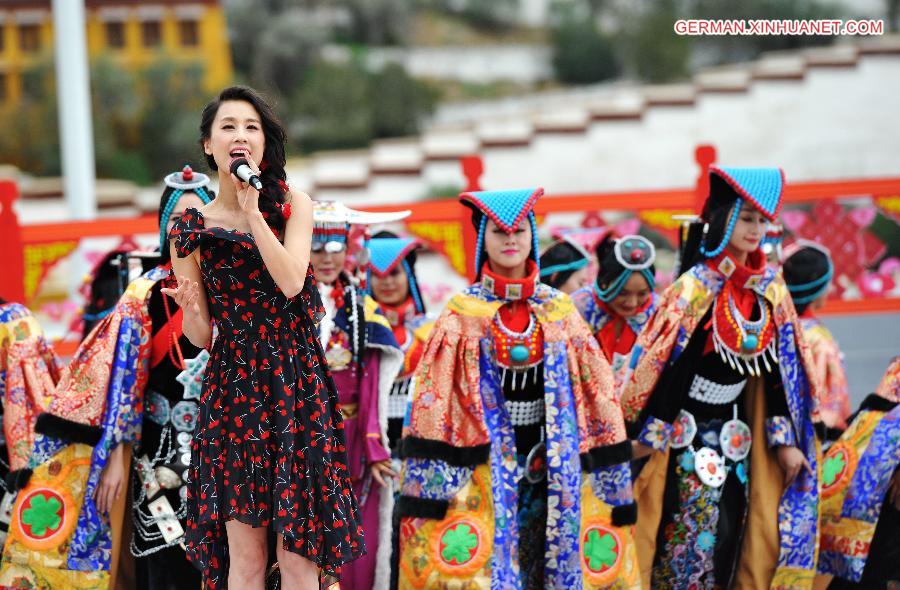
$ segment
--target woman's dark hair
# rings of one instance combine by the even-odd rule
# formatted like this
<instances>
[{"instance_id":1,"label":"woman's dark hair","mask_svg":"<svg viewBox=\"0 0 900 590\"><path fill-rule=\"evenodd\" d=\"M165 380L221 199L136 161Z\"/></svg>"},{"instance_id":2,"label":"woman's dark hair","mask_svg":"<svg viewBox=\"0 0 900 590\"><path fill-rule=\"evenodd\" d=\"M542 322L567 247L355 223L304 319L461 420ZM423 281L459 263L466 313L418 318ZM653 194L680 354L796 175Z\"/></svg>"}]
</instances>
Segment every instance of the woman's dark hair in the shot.
<instances>
[{"instance_id":1,"label":"woman's dark hair","mask_svg":"<svg viewBox=\"0 0 900 590\"><path fill-rule=\"evenodd\" d=\"M169 220L163 219L162 216L172 194L176 189L167 185L162 193L158 210L158 224L160 228L164 228ZM161 248L160 253L160 263L165 265L170 259L170 249L166 248ZM207 186L205 189L210 199L215 198L215 192L211 190ZM182 194L196 194L195 190L185 190Z\"/></svg>"},{"instance_id":2,"label":"woman's dark hair","mask_svg":"<svg viewBox=\"0 0 900 590\"><path fill-rule=\"evenodd\" d=\"M618 238L612 234L609 234L599 243L595 251L599 267L596 283L601 290L607 289L626 269L616 258L614 249ZM656 272L655 265L650 265L649 272L655 276ZM648 285L652 291L654 285Z\"/></svg>"},{"instance_id":3,"label":"woman's dark hair","mask_svg":"<svg viewBox=\"0 0 900 590\"><path fill-rule=\"evenodd\" d=\"M564 240L560 240L548 248L540 257L540 268L545 269L559 265L566 265L584 259L584 254L570 243ZM548 275L543 275L540 281L550 286L557 289L567 282L574 273L576 269L569 269L553 272Z\"/></svg>"},{"instance_id":4,"label":"woman's dark hair","mask_svg":"<svg viewBox=\"0 0 900 590\"><path fill-rule=\"evenodd\" d=\"M96 266L89 284L89 292L83 314L83 320L82 339L84 339L99 322L110 313L124 292L128 282L127 250L117 250L109 251Z\"/></svg>"},{"instance_id":5,"label":"woman's dark hair","mask_svg":"<svg viewBox=\"0 0 900 590\"><path fill-rule=\"evenodd\" d=\"M713 250L721 244L728 225L730 213L737 200L738 196L727 182L716 174L711 174L710 179L710 194L706 201L702 212L700 221L691 222L686 230L680 235L679 255L676 271L677 275L685 273L698 263L707 259L700 251L701 244L708 250ZM708 230L704 241L703 234L704 224L708 224Z\"/></svg>"},{"instance_id":6,"label":"woman's dark hair","mask_svg":"<svg viewBox=\"0 0 900 590\"><path fill-rule=\"evenodd\" d=\"M223 89L216 98L206 105L202 112L200 128L201 135L200 142L202 148L203 142L211 137L212 125L222 103L228 101L243 101L249 103L259 114L265 139L263 159L260 165L260 180L263 186L259 203L259 208L269 225L280 236L284 233L285 219L281 207L285 200L286 186L286 174L285 170L286 156L285 148L286 134L285 130L268 101L254 89L244 86L233 86ZM213 156L204 153L207 163L212 171L218 170Z\"/></svg>"},{"instance_id":7,"label":"woman's dark hair","mask_svg":"<svg viewBox=\"0 0 900 590\"><path fill-rule=\"evenodd\" d=\"M803 247L784 261L783 266L783 273L785 281L789 288L814 283L823 279L831 269L831 263L825 252L811 247ZM816 299L815 294L820 291L825 292L826 285L818 284L810 288L801 290L791 289L791 294L795 301L795 306L798 314L803 314L811 303ZM802 300L812 297L808 302Z\"/></svg>"}]
</instances>

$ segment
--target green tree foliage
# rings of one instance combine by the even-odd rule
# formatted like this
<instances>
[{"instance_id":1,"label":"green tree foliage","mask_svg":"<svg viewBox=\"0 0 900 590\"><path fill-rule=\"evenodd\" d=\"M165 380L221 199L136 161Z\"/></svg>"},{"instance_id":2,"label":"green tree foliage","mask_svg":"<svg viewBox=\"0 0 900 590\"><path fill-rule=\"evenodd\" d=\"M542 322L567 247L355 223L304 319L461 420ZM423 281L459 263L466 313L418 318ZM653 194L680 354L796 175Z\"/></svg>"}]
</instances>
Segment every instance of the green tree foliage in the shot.
<instances>
[{"instance_id":1,"label":"green tree foliage","mask_svg":"<svg viewBox=\"0 0 900 590\"><path fill-rule=\"evenodd\" d=\"M615 51L613 40L601 33L595 23L591 20L567 19L553 29L553 62L557 79L564 83L575 84L586 84L598 82L616 77L620 71L619 59Z\"/></svg>"},{"instance_id":2,"label":"green tree foliage","mask_svg":"<svg viewBox=\"0 0 900 590\"><path fill-rule=\"evenodd\" d=\"M397 64L389 64L383 70L370 75L371 99L373 135L377 138L411 135L418 132L420 119L426 115L431 113L438 98L437 93L421 82L409 76L403 67Z\"/></svg>"},{"instance_id":3,"label":"green tree foliage","mask_svg":"<svg viewBox=\"0 0 900 590\"><path fill-rule=\"evenodd\" d=\"M313 67L305 83L299 87L290 103L289 112L284 113L292 142L303 151L365 147L372 139L412 134L418 131L420 121L433 110L436 96L425 84L410 77L400 65L389 65L379 72L369 73L356 60L345 64L320 62Z\"/></svg>"},{"instance_id":4,"label":"green tree foliage","mask_svg":"<svg viewBox=\"0 0 900 590\"><path fill-rule=\"evenodd\" d=\"M56 96L53 81L53 64L48 60L37 65L23 73L23 99L16 105L7 107L0 111L0 124L5 132L0 135L0 161L13 165L32 174L59 176L61 168Z\"/></svg>"},{"instance_id":5,"label":"green tree foliage","mask_svg":"<svg viewBox=\"0 0 900 590\"><path fill-rule=\"evenodd\" d=\"M316 65L311 72L306 83L299 88L292 104L293 119L289 125L292 139L308 151L357 147L365 146L373 137L370 87L366 73L357 63L337 64L323 62Z\"/></svg>"},{"instance_id":6,"label":"green tree foliage","mask_svg":"<svg viewBox=\"0 0 900 590\"><path fill-rule=\"evenodd\" d=\"M500 32L509 30L515 26L517 14L519 9L519 0L425 0L422 7L461 17L471 26L483 30Z\"/></svg>"},{"instance_id":7,"label":"green tree foliage","mask_svg":"<svg viewBox=\"0 0 900 590\"><path fill-rule=\"evenodd\" d=\"M679 17L677 0L661 0L653 5L651 9L642 13L636 18L628 20L620 33L620 38L626 51L629 69L640 79L650 82L667 82L687 78L692 46L692 37L674 35L674 23Z\"/></svg>"},{"instance_id":8,"label":"green tree foliage","mask_svg":"<svg viewBox=\"0 0 900 590\"><path fill-rule=\"evenodd\" d=\"M339 0L338 5L344 7L350 15L350 19L346 26L338 27L336 33L339 38L351 43L378 45L404 45L408 38L409 28L415 11L414 2L410 0Z\"/></svg>"},{"instance_id":9,"label":"green tree foliage","mask_svg":"<svg viewBox=\"0 0 900 590\"><path fill-rule=\"evenodd\" d=\"M204 68L200 65L182 65L162 60L138 72L128 72L110 60L101 59L91 64L92 112L96 170L99 177L128 179L143 185L157 182L163 175L189 162L198 167L202 156L198 146L199 117L206 95L201 86ZM23 73L23 96L20 103L0 113L0 122L9 132L0 136L0 160L13 164L29 174L56 176L61 174L56 94L52 64L50 60Z\"/></svg>"}]
</instances>

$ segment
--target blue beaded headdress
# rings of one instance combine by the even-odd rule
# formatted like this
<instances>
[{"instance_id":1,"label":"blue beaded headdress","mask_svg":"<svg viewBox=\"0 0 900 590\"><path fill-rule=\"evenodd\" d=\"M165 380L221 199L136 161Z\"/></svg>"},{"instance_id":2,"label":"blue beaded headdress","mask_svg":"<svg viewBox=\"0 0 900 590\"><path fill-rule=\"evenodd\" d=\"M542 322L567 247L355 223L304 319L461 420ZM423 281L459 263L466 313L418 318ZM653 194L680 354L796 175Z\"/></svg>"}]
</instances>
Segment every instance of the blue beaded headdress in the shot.
<instances>
[{"instance_id":1,"label":"blue beaded headdress","mask_svg":"<svg viewBox=\"0 0 900 590\"><path fill-rule=\"evenodd\" d=\"M805 249L813 249L822 253L827 263L827 268L824 274L813 280L803 284L790 283L786 281L787 287L792 296L793 303L798 306L812 302L826 293L830 286L835 271L829 249L822 245L809 240L799 239L786 249L783 254L782 264L786 263L792 256Z\"/></svg>"},{"instance_id":2,"label":"blue beaded headdress","mask_svg":"<svg viewBox=\"0 0 900 590\"><path fill-rule=\"evenodd\" d=\"M595 282L594 289L599 299L605 302L611 301L618 296L634 272L638 272L645 278L651 291L655 290L655 276L651 269L655 261L655 248L649 240L640 235L626 235L616 241L613 249L616 260L624 269L604 290Z\"/></svg>"},{"instance_id":3,"label":"blue beaded headdress","mask_svg":"<svg viewBox=\"0 0 900 590\"><path fill-rule=\"evenodd\" d=\"M425 313L423 302L412 266L409 264L408 255L421 245L420 241L413 238L371 238L366 244L369 254L369 260L366 268L367 276L367 292L371 296L371 277L373 273L381 277L387 276L399 265L403 267L408 279L409 290L418 313Z\"/></svg>"},{"instance_id":4,"label":"blue beaded headdress","mask_svg":"<svg viewBox=\"0 0 900 590\"><path fill-rule=\"evenodd\" d=\"M484 246L484 236L489 217L499 228L508 233L515 231L523 220L527 218L532 231L532 246L531 257L539 268L537 225L533 211L534 204L543 194L543 189L539 188L470 192L462 193L459 198L461 202L482 214L477 229L475 268L476 277L480 275L482 264L482 254Z\"/></svg>"},{"instance_id":5,"label":"blue beaded headdress","mask_svg":"<svg viewBox=\"0 0 900 590\"><path fill-rule=\"evenodd\" d=\"M571 271L575 271L586 267L589 263L590 255L580 243L564 235L563 238L546 249L541 257L546 259L549 252L551 255L555 248L560 248L569 247L567 253L570 252L575 256L571 261L545 266L540 267L540 278L549 277L556 273Z\"/></svg>"},{"instance_id":6,"label":"blue beaded headdress","mask_svg":"<svg viewBox=\"0 0 900 590\"><path fill-rule=\"evenodd\" d=\"M194 172L190 166L186 164L182 170L167 175L164 180L166 186L173 189L160 211L159 225L160 239L160 251L164 252L167 247L167 223L178 200L186 192L194 192L204 204L211 202L212 196L207 189L211 179L204 173Z\"/></svg>"},{"instance_id":7,"label":"blue beaded headdress","mask_svg":"<svg viewBox=\"0 0 900 590\"><path fill-rule=\"evenodd\" d=\"M781 208L784 183L784 172L779 168L744 168L709 166L710 179L715 176L723 180L737 196L721 241L714 249L709 249L704 239L700 246L700 253L707 258L713 258L719 255L727 246L736 224L744 201L749 203L771 222L775 220ZM711 192L709 198L715 197Z\"/></svg>"}]
</instances>

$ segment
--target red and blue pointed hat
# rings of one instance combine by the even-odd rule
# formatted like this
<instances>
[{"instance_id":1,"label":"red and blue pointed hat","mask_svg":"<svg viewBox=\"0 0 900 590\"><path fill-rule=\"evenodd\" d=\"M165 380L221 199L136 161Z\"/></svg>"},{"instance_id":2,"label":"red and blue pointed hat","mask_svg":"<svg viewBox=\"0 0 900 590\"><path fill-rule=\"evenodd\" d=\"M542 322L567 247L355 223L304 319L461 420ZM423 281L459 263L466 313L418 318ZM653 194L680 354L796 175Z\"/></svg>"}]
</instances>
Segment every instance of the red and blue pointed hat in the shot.
<instances>
[{"instance_id":1,"label":"red and blue pointed hat","mask_svg":"<svg viewBox=\"0 0 900 590\"><path fill-rule=\"evenodd\" d=\"M536 202L543 194L543 187L531 188L488 191L466 192L461 194L459 198L462 203L480 214L476 222L476 228L478 232L478 241L476 245L476 253L475 268L476 275L480 275L482 263L484 235L486 229L487 219L491 219L499 228L508 233L513 233L526 218L531 226L533 242L531 256L535 263L539 266L537 229L533 209Z\"/></svg>"},{"instance_id":2,"label":"red and blue pointed hat","mask_svg":"<svg viewBox=\"0 0 900 590\"><path fill-rule=\"evenodd\" d=\"M782 194L785 182L783 170L779 168L746 168L710 166L709 171L711 175L716 175L727 183L741 199L751 204L770 221L774 221L781 209L782 203Z\"/></svg>"},{"instance_id":3,"label":"red and blue pointed hat","mask_svg":"<svg viewBox=\"0 0 900 590\"><path fill-rule=\"evenodd\" d=\"M369 258L368 267L376 276L385 277L402 263L408 254L420 246L421 242L413 238L401 238L372 238L366 243L369 251Z\"/></svg>"},{"instance_id":4,"label":"red and blue pointed hat","mask_svg":"<svg viewBox=\"0 0 900 590\"><path fill-rule=\"evenodd\" d=\"M367 241L366 246L369 252L369 258L366 269L369 274L367 285L371 291L371 273L383 278L399 266L403 267L407 277L410 294L413 298L418 313L424 313L425 309L414 271L409 259L409 255L423 244L419 240L412 238L373 238Z\"/></svg>"},{"instance_id":5,"label":"red and blue pointed hat","mask_svg":"<svg viewBox=\"0 0 900 590\"><path fill-rule=\"evenodd\" d=\"M739 216L742 205L746 202L755 208L770 222L774 222L781 210L783 189L785 184L784 173L780 168L746 168L710 166L710 191L704 211L714 201L729 203L733 198L734 202L721 242L712 250L706 242L706 229L699 253L708 258L713 258L719 255L727 246ZM716 177L722 182L717 185L711 181Z\"/></svg>"}]
</instances>

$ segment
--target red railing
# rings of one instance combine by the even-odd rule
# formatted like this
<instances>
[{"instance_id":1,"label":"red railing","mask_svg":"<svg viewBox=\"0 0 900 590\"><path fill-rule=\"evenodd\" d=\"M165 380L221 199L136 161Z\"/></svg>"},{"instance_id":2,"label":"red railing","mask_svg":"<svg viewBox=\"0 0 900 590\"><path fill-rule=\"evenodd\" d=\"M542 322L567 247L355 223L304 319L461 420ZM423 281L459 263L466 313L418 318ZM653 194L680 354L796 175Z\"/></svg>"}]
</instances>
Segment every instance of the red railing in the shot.
<instances>
[{"instance_id":1,"label":"red railing","mask_svg":"<svg viewBox=\"0 0 900 590\"><path fill-rule=\"evenodd\" d=\"M900 263L885 263L892 248L899 249L890 236L900 236L900 177L805 182L789 182L786 186L784 220L787 234L819 240L832 249L837 275L845 277L822 312L828 314L841 314L900 312ZM40 289L40 283L53 265L67 256L83 238L121 236L126 240L137 234L154 234L158 231L156 216L26 225L19 226L12 207L17 195L16 184L0 180L0 250L3 254L0 269L0 297L32 304ZM549 193L536 205L536 212L542 219L557 213L583 212L596 219L605 211L632 211L648 229L674 233L670 220L671 214L696 211L707 191L706 169L715 159L715 150L708 146L700 146L695 153L699 171L696 186L692 188L604 193L558 194ZM445 255L460 274L470 276L475 237L467 208L460 207L455 198L402 205L413 213L405 222L407 230L425 240L432 249ZM478 189L482 162L475 156L463 159L463 170L468 180L468 189ZM873 230L875 219L886 220L890 237L878 236ZM67 342L60 345L61 354L70 353L74 345ZM371 210L392 210L398 206L367 207ZM877 292L867 287L866 281L882 287Z\"/></svg>"}]
</instances>

